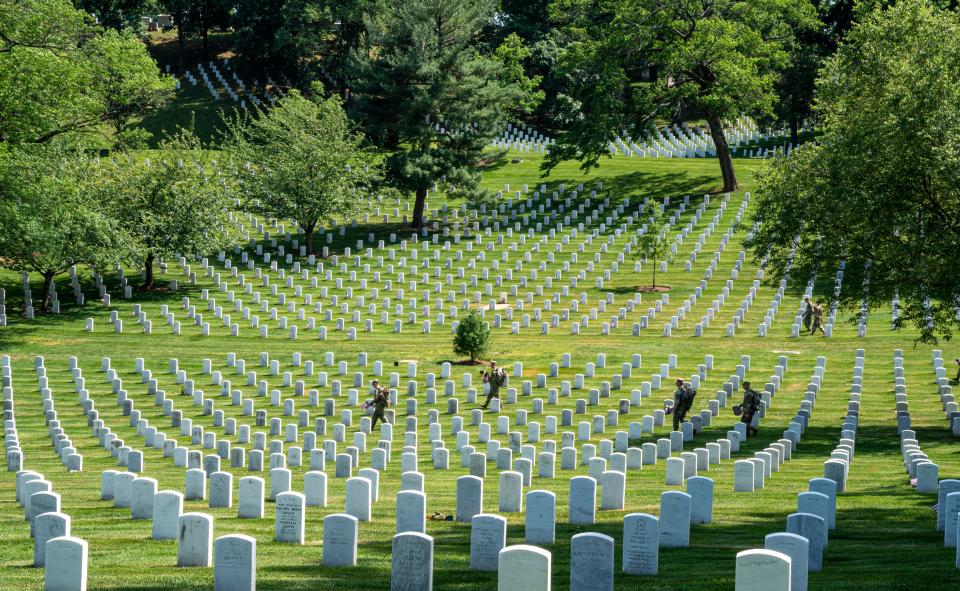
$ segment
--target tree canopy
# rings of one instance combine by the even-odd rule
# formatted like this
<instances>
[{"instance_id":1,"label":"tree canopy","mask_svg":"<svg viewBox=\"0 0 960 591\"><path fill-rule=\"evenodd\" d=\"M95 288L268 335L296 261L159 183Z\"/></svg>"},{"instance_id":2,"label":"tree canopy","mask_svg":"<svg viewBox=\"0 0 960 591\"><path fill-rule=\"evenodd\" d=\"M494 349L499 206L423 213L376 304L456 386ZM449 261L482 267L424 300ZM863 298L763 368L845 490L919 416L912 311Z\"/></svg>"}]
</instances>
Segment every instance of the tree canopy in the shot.
<instances>
[{"instance_id":1,"label":"tree canopy","mask_svg":"<svg viewBox=\"0 0 960 591\"><path fill-rule=\"evenodd\" d=\"M844 259L847 265L839 303L858 311L862 302L871 307L887 305L898 295L901 309L898 324L914 323L926 341L950 336L958 324L960 285L955 278L957 255L960 250L960 84L960 17L954 12L940 10L921 0L907 0L889 8L874 10L855 25L818 78L816 114L820 119L821 142L795 151L792 158L775 159L759 178L756 213L757 230L749 244L758 260L769 253L768 278L775 282L785 275L792 255L792 276L806 277L814 271L834 268Z\"/></svg>"},{"instance_id":2,"label":"tree canopy","mask_svg":"<svg viewBox=\"0 0 960 591\"><path fill-rule=\"evenodd\" d=\"M304 232L308 254L313 254L313 236L317 227L358 212L370 198L369 191L379 172L378 164L373 154L365 148L362 134L354 132L338 98L306 98L296 91L291 91L277 106L265 112L235 120L231 125L227 149L236 164L241 165L237 185L243 200L269 216L295 220Z\"/></svg>"},{"instance_id":3,"label":"tree canopy","mask_svg":"<svg viewBox=\"0 0 960 591\"><path fill-rule=\"evenodd\" d=\"M115 168L109 190L113 215L137 240L129 257L144 268L146 276L145 288L153 289L153 266L156 259L177 255L189 257L202 255L227 247L235 233L230 217L233 203L210 153L202 149L200 142L188 131L182 131L160 143L162 154L157 158L149 159L130 154L119 154L112 163Z\"/></svg>"},{"instance_id":4,"label":"tree canopy","mask_svg":"<svg viewBox=\"0 0 960 591\"><path fill-rule=\"evenodd\" d=\"M105 122L123 125L131 116L161 103L172 90L174 82L161 74L142 42L130 35L96 28L87 14L73 8L69 0L8 0L0 3L0 142L21 143L41 143L63 134L91 130Z\"/></svg>"},{"instance_id":5,"label":"tree canopy","mask_svg":"<svg viewBox=\"0 0 960 591\"><path fill-rule=\"evenodd\" d=\"M787 65L788 50L797 30L814 25L815 15L808 0L637 0L559 0L551 7L556 18L565 20L577 40L566 53L561 66L569 81L568 105L561 122L564 129L545 164L548 169L567 159L579 159L587 166L595 165L601 155L609 155L607 146L613 134L632 127L639 136L649 133L659 118L669 117L679 108L687 109L689 115L705 118L715 145L723 178L723 191L732 191L738 186L730 152L723 132L724 122L745 114L757 115L771 112L776 95L774 86L779 70Z\"/></svg>"},{"instance_id":6,"label":"tree canopy","mask_svg":"<svg viewBox=\"0 0 960 591\"><path fill-rule=\"evenodd\" d=\"M109 204L104 198L102 179L95 158L75 150L68 150L54 145L42 146L32 145L14 148L0 149L0 265L17 271L39 273L44 279L41 311L47 311L50 299L50 287L55 276L65 272L73 265L87 264L104 270L124 259L129 239L126 229L110 214Z\"/></svg>"}]
</instances>

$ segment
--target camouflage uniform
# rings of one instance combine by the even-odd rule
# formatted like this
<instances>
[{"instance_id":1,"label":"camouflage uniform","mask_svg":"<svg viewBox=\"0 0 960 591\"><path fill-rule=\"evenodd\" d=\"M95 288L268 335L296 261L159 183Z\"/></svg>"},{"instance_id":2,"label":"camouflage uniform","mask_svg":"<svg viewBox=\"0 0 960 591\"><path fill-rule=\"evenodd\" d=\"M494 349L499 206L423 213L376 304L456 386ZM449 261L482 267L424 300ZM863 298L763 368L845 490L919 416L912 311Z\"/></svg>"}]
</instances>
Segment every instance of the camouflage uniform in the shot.
<instances>
[{"instance_id":1,"label":"camouflage uniform","mask_svg":"<svg viewBox=\"0 0 960 591\"><path fill-rule=\"evenodd\" d=\"M760 394L751 388L747 388L744 393L744 397L741 406L741 420L747 427L748 436L758 433L758 429L752 426L752 421L755 414L760 409L761 399Z\"/></svg>"},{"instance_id":2,"label":"camouflage uniform","mask_svg":"<svg viewBox=\"0 0 960 591\"><path fill-rule=\"evenodd\" d=\"M389 403L389 399L385 391L378 387L373 403L374 408L374 412L372 416L371 431L375 426L378 419L383 423L387 422L385 418L385 410Z\"/></svg>"},{"instance_id":3,"label":"camouflage uniform","mask_svg":"<svg viewBox=\"0 0 960 591\"><path fill-rule=\"evenodd\" d=\"M811 335L815 335L818 330L825 335L822 325L823 308L819 305L815 305L813 308L813 319L812 324Z\"/></svg>"},{"instance_id":4,"label":"camouflage uniform","mask_svg":"<svg viewBox=\"0 0 960 591\"><path fill-rule=\"evenodd\" d=\"M687 385L677 388L674 394L673 421L673 430L676 431L680 429L680 427L692 405L694 393Z\"/></svg>"},{"instance_id":5,"label":"camouflage uniform","mask_svg":"<svg viewBox=\"0 0 960 591\"><path fill-rule=\"evenodd\" d=\"M506 380L505 371L499 368L492 371L489 375L488 380L489 388L487 396L482 408L487 409L493 398L497 398L499 401L499 390Z\"/></svg>"}]
</instances>

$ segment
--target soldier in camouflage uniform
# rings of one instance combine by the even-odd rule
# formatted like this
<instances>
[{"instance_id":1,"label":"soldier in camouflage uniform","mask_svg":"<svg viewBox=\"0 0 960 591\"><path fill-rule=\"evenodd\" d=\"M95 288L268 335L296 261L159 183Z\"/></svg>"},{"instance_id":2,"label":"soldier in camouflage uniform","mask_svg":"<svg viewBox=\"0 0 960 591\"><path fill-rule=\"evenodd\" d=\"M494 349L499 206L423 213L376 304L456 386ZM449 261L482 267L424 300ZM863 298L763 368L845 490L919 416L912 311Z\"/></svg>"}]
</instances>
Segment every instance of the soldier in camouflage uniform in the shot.
<instances>
[{"instance_id":1,"label":"soldier in camouflage uniform","mask_svg":"<svg viewBox=\"0 0 960 591\"><path fill-rule=\"evenodd\" d=\"M805 330L809 331L811 327L811 323L813 316L813 304L808 297L804 297L804 301L805 307L803 312L802 319Z\"/></svg>"},{"instance_id":2,"label":"soldier in camouflage uniform","mask_svg":"<svg viewBox=\"0 0 960 591\"><path fill-rule=\"evenodd\" d=\"M752 426L752 421L755 414L760 408L761 400L761 395L750 387L750 382L744 381L742 385L744 392L744 397L741 406L741 421L746 425L748 436L755 435L758 433L758 429Z\"/></svg>"},{"instance_id":3,"label":"soldier in camouflage uniform","mask_svg":"<svg viewBox=\"0 0 960 591\"><path fill-rule=\"evenodd\" d=\"M375 380L371 383L374 390L374 398L372 404L374 408L374 412L372 416L371 430L375 427L378 419L383 423L387 422L385 418L385 410L389 403L389 398L387 390L379 386L379 382Z\"/></svg>"},{"instance_id":4,"label":"soldier in camouflage uniform","mask_svg":"<svg viewBox=\"0 0 960 591\"><path fill-rule=\"evenodd\" d=\"M499 400L499 390L506 380L506 374L504 370L498 368L495 362L491 362L491 367L490 371L484 374L483 381L489 384L489 388L488 393L485 401L481 408L486 410L494 397Z\"/></svg>"},{"instance_id":5,"label":"soldier in camouflage uniform","mask_svg":"<svg viewBox=\"0 0 960 591\"><path fill-rule=\"evenodd\" d=\"M692 405L695 393L689 385L685 385L683 379L678 379L675 383L677 388L674 394L673 417L673 431L680 430L680 426L683 422Z\"/></svg>"},{"instance_id":6,"label":"soldier in camouflage uniform","mask_svg":"<svg viewBox=\"0 0 960 591\"><path fill-rule=\"evenodd\" d=\"M823 302L819 301L816 305L813 306L813 317L811 335L815 335L818 329L825 336L825 332L822 327L823 317Z\"/></svg>"}]
</instances>

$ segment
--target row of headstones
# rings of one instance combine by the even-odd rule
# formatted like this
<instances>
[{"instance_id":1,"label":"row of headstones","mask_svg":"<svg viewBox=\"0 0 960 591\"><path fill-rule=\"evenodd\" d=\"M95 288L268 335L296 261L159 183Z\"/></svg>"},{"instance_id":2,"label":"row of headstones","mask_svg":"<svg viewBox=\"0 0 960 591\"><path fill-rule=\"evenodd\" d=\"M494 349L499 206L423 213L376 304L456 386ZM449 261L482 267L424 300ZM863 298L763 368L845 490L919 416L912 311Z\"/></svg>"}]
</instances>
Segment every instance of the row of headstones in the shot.
<instances>
[{"instance_id":1,"label":"row of headstones","mask_svg":"<svg viewBox=\"0 0 960 591\"><path fill-rule=\"evenodd\" d=\"M83 470L83 456L77 450L61 425L58 416L52 391L49 387L43 356L35 356L35 368L45 424L53 447L60 461L65 467L68 472L79 472ZM74 366L71 370L75 380L81 377L81 370Z\"/></svg>"},{"instance_id":2,"label":"row of headstones","mask_svg":"<svg viewBox=\"0 0 960 591\"><path fill-rule=\"evenodd\" d=\"M49 547L48 542L52 539L71 535L71 517L61 511L61 495L53 491L53 484L44 478L44 475L31 470L21 470L16 473L15 490L15 501L24 509L24 518L30 524L29 535L34 540L33 561L34 566L41 567L46 565Z\"/></svg>"},{"instance_id":3,"label":"row of headstones","mask_svg":"<svg viewBox=\"0 0 960 591\"><path fill-rule=\"evenodd\" d=\"M935 350L932 352L934 369L944 415L952 432L955 437L960 437L960 408L954 396L943 358L941 350Z\"/></svg>"},{"instance_id":4,"label":"row of headstones","mask_svg":"<svg viewBox=\"0 0 960 591\"><path fill-rule=\"evenodd\" d=\"M862 400L862 385L865 357L865 349L856 349L851 389L838 443L831 452L830 458L824 462L824 477L835 482L838 494L846 491L849 472L855 456L856 438L859 422L860 407Z\"/></svg>"},{"instance_id":5,"label":"row of headstones","mask_svg":"<svg viewBox=\"0 0 960 591\"><path fill-rule=\"evenodd\" d=\"M937 514L937 531L944 531L944 547L949 548L956 548L956 567L960 570L960 479L944 479L939 481L937 490L938 496L938 502L936 506Z\"/></svg>"},{"instance_id":6,"label":"row of headstones","mask_svg":"<svg viewBox=\"0 0 960 591\"><path fill-rule=\"evenodd\" d=\"M797 512L788 516L786 532L766 535L764 550L752 550L738 554L735 588L739 591L805 591L808 587L808 571L820 571L822 567L822 554L828 543L829 531L836 528L838 494L846 491L846 480L853 457L853 450L860 399L860 381L863 369L864 351L860 348L855 359L854 376L855 383L841 434L840 442L824 465L824 477L809 480L809 490L797 495ZM791 424L791 432L801 432L809 415L798 415ZM822 377L826 358L818 357L815 377ZM812 401L808 397L804 402L814 402L817 394L814 390ZM742 565L750 568L741 570Z\"/></svg>"},{"instance_id":7,"label":"row of headstones","mask_svg":"<svg viewBox=\"0 0 960 591\"><path fill-rule=\"evenodd\" d=\"M903 465L909 479L919 493L931 493L937 490L939 479L939 469L938 465L930 461L928 456L923 452L915 432L912 428L912 423L906 389L902 350L896 349L894 353L893 363L894 379L894 398Z\"/></svg>"},{"instance_id":8,"label":"row of headstones","mask_svg":"<svg viewBox=\"0 0 960 591\"><path fill-rule=\"evenodd\" d=\"M12 380L12 372L11 359L9 355L2 355L0 359L0 387L4 433L4 454L7 470L12 472L16 472L22 469L24 458L22 449L19 442L16 420L14 394Z\"/></svg>"},{"instance_id":9,"label":"row of headstones","mask_svg":"<svg viewBox=\"0 0 960 591\"><path fill-rule=\"evenodd\" d=\"M764 538L764 549L750 550L738 553L735 580L735 591L807 591L809 571L822 571L822 555L827 543L829 530L835 525L836 507L836 483L824 477L810 480L810 491L798 493L798 512L787 516L787 531L769 534Z\"/></svg>"}]
</instances>

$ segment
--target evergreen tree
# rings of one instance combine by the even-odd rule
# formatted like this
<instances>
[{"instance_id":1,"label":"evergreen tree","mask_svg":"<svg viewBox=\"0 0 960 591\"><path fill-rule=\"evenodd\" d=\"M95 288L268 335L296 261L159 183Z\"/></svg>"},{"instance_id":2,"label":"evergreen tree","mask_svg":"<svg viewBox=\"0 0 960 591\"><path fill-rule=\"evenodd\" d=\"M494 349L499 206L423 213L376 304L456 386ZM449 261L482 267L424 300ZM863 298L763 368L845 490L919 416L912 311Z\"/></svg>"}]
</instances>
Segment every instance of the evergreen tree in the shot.
<instances>
[{"instance_id":1,"label":"evergreen tree","mask_svg":"<svg viewBox=\"0 0 960 591\"><path fill-rule=\"evenodd\" d=\"M458 355L469 355L471 363L489 350L490 333L489 329L480 316L474 309L459 322L453 341L453 352Z\"/></svg>"},{"instance_id":2,"label":"evergreen tree","mask_svg":"<svg viewBox=\"0 0 960 591\"><path fill-rule=\"evenodd\" d=\"M488 0L391 0L383 20L384 26L376 52L355 52L354 108L367 128L368 134L391 153L386 162L389 181L399 189L414 192L416 197L412 227L421 228L428 190L441 180L459 189L472 189L479 177L474 169L483 150L504 123L505 113L521 102L520 89L516 84L502 79L500 62L480 52L479 36L494 16L494 3Z\"/></svg>"}]
</instances>

